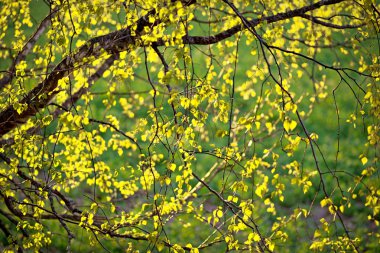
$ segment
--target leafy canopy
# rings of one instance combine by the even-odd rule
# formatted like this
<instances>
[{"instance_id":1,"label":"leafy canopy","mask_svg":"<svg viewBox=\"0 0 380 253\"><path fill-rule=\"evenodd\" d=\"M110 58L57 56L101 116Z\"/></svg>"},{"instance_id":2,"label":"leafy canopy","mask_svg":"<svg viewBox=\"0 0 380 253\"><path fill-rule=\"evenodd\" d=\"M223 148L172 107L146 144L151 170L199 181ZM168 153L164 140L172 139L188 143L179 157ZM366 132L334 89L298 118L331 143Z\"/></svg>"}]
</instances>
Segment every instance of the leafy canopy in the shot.
<instances>
[{"instance_id":1,"label":"leafy canopy","mask_svg":"<svg viewBox=\"0 0 380 253\"><path fill-rule=\"evenodd\" d=\"M379 148L380 4L373 0L267 1L161 0L128 1L114 0L21 1L0 0L0 41L0 230L4 252L51 250L129 252L142 251L204 252L235 251L281 252L328 251L350 252L374 251L379 243L380 198L378 163Z\"/></svg>"}]
</instances>

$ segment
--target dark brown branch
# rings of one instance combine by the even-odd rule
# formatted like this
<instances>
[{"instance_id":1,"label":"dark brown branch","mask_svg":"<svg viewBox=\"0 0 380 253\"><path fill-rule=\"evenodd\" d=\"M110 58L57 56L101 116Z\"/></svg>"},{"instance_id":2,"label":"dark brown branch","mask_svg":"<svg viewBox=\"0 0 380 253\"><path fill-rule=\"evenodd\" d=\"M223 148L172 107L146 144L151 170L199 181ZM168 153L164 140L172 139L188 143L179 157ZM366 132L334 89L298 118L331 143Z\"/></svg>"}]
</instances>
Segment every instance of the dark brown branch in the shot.
<instances>
[{"instance_id":1,"label":"dark brown branch","mask_svg":"<svg viewBox=\"0 0 380 253\"><path fill-rule=\"evenodd\" d=\"M89 40L86 44L82 46L74 53L64 58L53 70L51 74L47 76L47 78L25 96L26 97L19 102L28 106L20 115L11 105L7 109L0 113L0 137L12 130L19 124L23 124L31 117L37 114L39 110L43 109L58 92L56 89L59 80L71 74L76 65L84 61L90 57L98 57L104 52L108 53L112 55L124 51L128 50L130 46L135 44L140 35L144 32L144 28L148 26L151 27L158 24L159 20L154 23L149 23L149 16L156 14L156 10L154 8L137 21L134 32L135 36L131 36L132 32L130 27L115 31L103 36L99 36ZM182 2L186 7L196 2L193 0L183 0Z\"/></svg>"},{"instance_id":2,"label":"dark brown branch","mask_svg":"<svg viewBox=\"0 0 380 253\"><path fill-rule=\"evenodd\" d=\"M18 225L18 221L14 219L11 215L1 209L0 210L0 214L10 221L13 225L17 226ZM26 232L24 228L20 227L22 228L20 228L23 235L23 236L28 237L29 237L28 233Z\"/></svg>"},{"instance_id":3,"label":"dark brown branch","mask_svg":"<svg viewBox=\"0 0 380 253\"><path fill-rule=\"evenodd\" d=\"M20 114L11 106L0 114L0 137L15 128L19 124L25 123L29 117L36 115L38 111L45 107L58 91L55 90L59 80L69 75L73 70L75 65L89 57L99 57L103 51L113 54L118 52L127 50L129 46L135 43L136 37L131 36L131 31L128 27L103 36L96 37L78 49L75 54L67 56L58 64L47 78L31 91L27 95L27 96L19 102L27 105L27 109ZM145 16L139 20L136 32L137 36L142 32L144 27L151 24L147 20L146 16Z\"/></svg>"},{"instance_id":4,"label":"dark brown branch","mask_svg":"<svg viewBox=\"0 0 380 253\"><path fill-rule=\"evenodd\" d=\"M54 199L51 193L51 191L48 195L49 200L51 209L54 215L55 213L56 217L60 223L66 231L68 236L68 249L70 249L71 244L71 240L75 238L74 234L71 231L68 227L64 220L58 215L54 206Z\"/></svg>"},{"instance_id":5,"label":"dark brown branch","mask_svg":"<svg viewBox=\"0 0 380 253\"><path fill-rule=\"evenodd\" d=\"M45 186L40 183L36 181L32 178L28 176L23 172L22 172L20 168L18 168L17 173L21 178L28 181L34 186L38 189L42 189L50 191L61 199L65 204L68 209L73 213L81 213L81 211L76 208L74 206L72 201L68 199L60 192L58 190L52 189L46 185L47 186ZM0 157L3 161L9 165L11 162L11 161L8 157L1 153L0 152Z\"/></svg>"},{"instance_id":6,"label":"dark brown branch","mask_svg":"<svg viewBox=\"0 0 380 253\"><path fill-rule=\"evenodd\" d=\"M339 3L345 0L323 0L316 3L301 8L286 12L270 16L259 18L261 19L252 19L248 22L248 26L253 28L259 24L265 22L269 24L288 19L296 17L300 17L304 14L310 11L320 8L320 7ZM185 36L182 41L186 44L192 44L205 45L214 44L228 38L232 36L243 29L245 28L240 25L237 25L233 27L215 35L206 37L200 36Z\"/></svg>"},{"instance_id":7,"label":"dark brown branch","mask_svg":"<svg viewBox=\"0 0 380 253\"><path fill-rule=\"evenodd\" d=\"M51 21L51 19L55 16L59 9L55 9L46 16L41 22L35 32L32 36L17 55L12 64L9 68L7 73L4 77L0 79L0 90L6 85L11 82L15 74L16 66L18 64L23 60L24 60L31 50L39 38L44 32L46 28L50 25Z\"/></svg>"},{"instance_id":8,"label":"dark brown branch","mask_svg":"<svg viewBox=\"0 0 380 253\"><path fill-rule=\"evenodd\" d=\"M330 28L339 29L355 29L364 26L364 24L352 25L337 25L332 23L321 21L321 20L317 18L307 14L302 14L304 15L300 15L301 17L309 20L317 24L325 26Z\"/></svg>"},{"instance_id":9,"label":"dark brown branch","mask_svg":"<svg viewBox=\"0 0 380 253\"><path fill-rule=\"evenodd\" d=\"M144 32L144 27L158 24L149 24L148 17L156 13L154 9L145 16L139 19L137 23L136 36L132 36L130 28L123 29L101 36L92 39L87 43L78 49L76 53L65 58L55 67L50 75L41 83L30 92L29 92L25 98L20 101L21 104L26 104L27 108L20 114L11 106L4 111L0 113L0 137L12 130L18 125L26 122L29 117L36 115L38 111L45 107L58 91L55 90L59 80L69 75L72 71L75 65L89 57L99 57L102 51L111 54L128 50L129 46L134 45L137 38ZM271 23L303 15L308 12L324 6L335 4L342 2L344 0L323 0L316 3L297 9L283 13L280 13L275 15L249 21L249 26L253 28L258 24L264 22ZM182 39L185 44L201 44L206 45L215 43L230 37L243 29L242 25L238 25L216 35L207 37L195 36L186 36ZM156 46L164 45L164 41L158 41ZM195 1L183 1L187 6Z\"/></svg>"},{"instance_id":10,"label":"dark brown branch","mask_svg":"<svg viewBox=\"0 0 380 253\"><path fill-rule=\"evenodd\" d=\"M61 106L67 110L73 105L80 99L82 95L89 91L89 90L96 81L100 78L101 78L105 71L113 64L115 60L119 59L119 54L117 53L112 55L100 66L96 72L87 79L88 85L87 87L83 86L76 92L69 97ZM54 111L53 116L55 118L63 112L62 110L58 109Z\"/></svg>"},{"instance_id":11,"label":"dark brown branch","mask_svg":"<svg viewBox=\"0 0 380 253\"><path fill-rule=\"evenodd\" d=\"M7 229L5 225L2 221L1 219L0 221L0 228L3 232L4 234L7 238L11 236L11 234L9 230Z\"/></svg>"},{"instance_id":12,"label":"dark brown branch","mask_svg":"<svg viewBox=\"0 0 380 253\"><path fill-rule=\"evenodd\" d=\"M53 115L53 119L55 119L61 114L65 111L69 111L71 106L77 102L81 97L84 94L89 91L89 90L92 86L98 79L102 77L103 73L113 64L115 60L119 59L119 54L112 54L98 69L98 70L87 79L88 85L87 87L84 86L82 87L65 101L62 105L57 105L59 108L55 110L52 114ZM11 139L0 140L0 147L6 145L10 145L14 144L14 138L9 138ZM34 134L42 128L39 126L35 126L27 131L28 134Z\"/></svg>"}]
</instances>

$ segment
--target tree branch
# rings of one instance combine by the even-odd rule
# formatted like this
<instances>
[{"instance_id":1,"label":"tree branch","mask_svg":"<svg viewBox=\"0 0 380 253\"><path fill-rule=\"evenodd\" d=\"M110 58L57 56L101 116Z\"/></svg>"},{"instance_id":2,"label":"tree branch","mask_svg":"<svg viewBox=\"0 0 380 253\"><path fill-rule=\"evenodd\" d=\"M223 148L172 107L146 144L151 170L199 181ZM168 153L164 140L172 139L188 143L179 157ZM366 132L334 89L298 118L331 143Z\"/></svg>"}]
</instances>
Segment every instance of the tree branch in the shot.
<instances>
[{"instance_id":1,"label":"tree branch","mask_svg":"<svg viewBox=\"0 0 380 253\"><path fill-rule=\"evenodd\" d=\"M27 42L18 54L12 63L4 77L0 79L0 90L4 88L5 86L6 85L10 83L15 75L16 65L20 63L23 59L24 60L31 50L39 38L44 32L46 28L50 25L51 21L51 19L55 16L59 9L54 9L56 10L51 11L41 22L35 32L32 36Z\"/></svg>"},{"instance_id":2,"label":"tree branch","mask_svg":"<svg viewBox=\"0 0 380 253\"><path fill-rule=\"evenodd\" d=\"M77 52L64 58L53 70L47 78L31 91L27 95L27 96L19 102L22 104L26 104L28 108L19 114L11 105L0 114L0 137L12 130L18 125L26 122L28 118L37 114L39 110L45 107L58 91L55 90L59 80L69 75L73 70L75 65L87 58L100 56L102 51L110 54L114 54L128 49L130 45L134 45L137 39L144 31L144 27L149 26L157 25L158 21L153 24L149 22L149 16L155 14L156 10L151 10L148 14L140 18L137 22L136 35L132 37L130 28L123 29L101 36L91 39L84 45L77 50ZM258 19L252 19L249 23L249 27L254 27L263 22L272 23L291 18L304 15L305 13L316 9L325 6L339 3L345 0L323 0L313 4L294 10ZM213 44L232 36L243 29L242 25L237 25L225 31L213 36L204 37L200 36L183 36L183 44L197 44L204 45ZM190 5L195 1L183 1L184 5ZM164 45L164 41L160 40L155 44L158 46Z\"/></svg>"}]
</instances>

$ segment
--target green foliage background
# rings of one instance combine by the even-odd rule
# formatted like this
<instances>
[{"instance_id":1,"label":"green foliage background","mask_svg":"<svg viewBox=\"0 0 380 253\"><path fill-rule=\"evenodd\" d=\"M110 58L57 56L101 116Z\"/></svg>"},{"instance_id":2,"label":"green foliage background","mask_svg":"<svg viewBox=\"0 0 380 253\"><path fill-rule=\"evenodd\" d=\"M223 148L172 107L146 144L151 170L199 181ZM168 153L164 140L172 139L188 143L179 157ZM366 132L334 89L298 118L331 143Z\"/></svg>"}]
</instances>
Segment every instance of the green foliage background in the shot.
<instances>
[{"instance_id":1,"label":"green foliage background","mask_svg":"<svg viewBox=\"0 0 380 253\"><path fill-rule=\"evenodd\" d=\"M298 58L295 70L290 63L281 65L281 72L296 75L297 69L301 69L303 63L309 62L304 71L314 72L315 81L325 80L325 87L316 93L310 77L303 75L290 85L290 91L295 93L296 100L303 96L307 97L297 105L300 111L306 111L304 122L309 132L318 135L316 157L311 156L310 146L303 142L292 152L286 151L287 133L282 129L277 128L272 136L262 128L251 136L243 131L233 132L233 141L238 148L238 152L245 153L245 159L249 160L250 156L267 157L268 167L260 169L263 176L269 176L268 190L265 196L270 198L276 209L276 214L268 212L268 207L255 192L260 176L252 177L251 186L247 192L233 190L232 186L237 180L233 173L240 173L240 164L226 158L221 171L208 184L210 188L215 189L226 199L230 196L238 196L240 200L248 200L256 206L252 215L264 235L272 235L274 223L282 224L281 233L273 237L277 252L305 252L310 250L310 244L320 236L339 241L344 233L344 228L322 203L325 198L315 166L316 158L323 170L324 183L334 204L345 208L342 217L349 231L353 231L353 238L360 238L359 247L362 251L375 252L379 242L378 225L378 214L369 221L368 217L374 213L365 203L368 189L379 195L379 180L377 168L378 143L373 147L366 145L368 141L367 126L378 124L378 118L370 114L371 105L357 102L356 93L363 102L365 94L356 86L349 87L337 72ZM204 218L184 211L172 216L168 215L164 226L157 231L159 235L146 241L121 238L110 238L68 223L68 227L76 235L71 244L72 252L94 252L99 251L124 252L130 250L149 251L168 251L157 238L170 238L170 243L184 245L190 244L194 246L200 245L208 238L212 241L224 241L225 237L219 235L217 230L228 231L233 216L228 209L207 187L203 187L194 199L193 206L203 210ZM268 94L269 98L281 104L284 98L276 94L276 84L269 79L259 81L251 86L256 95L244 100L247 91L241 87L249 81L248 73L263 57L258 50L257 55L251 55L251 50L260 48L258 42L247 39L247 31L228 38L221 47L212 46L213 55L234 55L238 51L236 70L234 75L235 95L233 99L234 122L251 115L255 105L263 106L256 114L264 114L261 124L278 120L281 116L269 102L260 104L258 100L259 94ZM146 65L131 63L135 77L126 79L123 84L116 85L116 91L122 95L108 93L110 78L99 79L91 89L94 96L89 106L82 99L77 105L88 107L93 119L105 119L107 115L120 115L119 122L125 132L134 130L137 126L128 123L129 118L123 114L123 107L119 102L114 106L108 106L123 96L131 104L135 119L146 119L148 127L156 124L146 101L151 101L151 84L146 81ZM229 142L229 124L208 117L203 124L208 133L206 139L200 131L195 131L195 139L203 148L194 153L196 160L192 162L192 170L203 176L217 163L221 163L222 158L210 151L232 146ZM132 154L138 149L123 149L125 156L116 157L116 150L108 149L95 159L103 161L112 169L110 173L118 180L130 179L132 170L136 178L144 174L135 168L142 168L140 157ZM91 203L100 203L95 212L108 217L113 215L107 193L97 191L96 202L92 198L93 186L83 181L74 191L70 191L70 197L79 203L79 208L90 210ZM176 183L166 185L164 179L172 175L168 168L168 162L181 165L183 158L178 151L173 155L166 153L162 160L157 160L155 168L160 175L153 188L168 198L175 196L174 190ZM139 212L147 202L146 211L154 211L153 202L158 205L164 199L153 200L153 195L145 193L140 182L136 182L141 191L128 198L120 198L116 212ZM67 244L67 234L58 221L41 220L46 233L51 235L52 243L41 248L42 252L65 251ZM316 55L317 60L331 66L338 59L340 66L357 66L359 55L345 54L339 51L324 50ZM194 80L207 76L209 60L208 50L195 45L191 52L191 66L196 74ZM294 161L298 161L302 176L310 174L311 187L305 192L301 185L293 184L287 165ZM156 99L162 108L161 113L166 121L172 121L172 108L162 84ZM48 9L42 1L35 0L30 3L31 16L35 18L35 25L47 15ZM191 118L191 113L182 106L179 98L183 89L183 80L165 76L178 94L178 111ZM162 55L169 61L187 54L175 47L167 47ZM359 45L367 51L366 62L378 49L378 42L374 40ZM232 250L228 243L217 243L212 247L203 249L202 252L219 252ZM155 83L160 83L159 72L162 68L161 62L152 62L151 80ZM210 25L194 23L194 28L189 35L207 35ZM357 31L347 30L344 35L333 34L332 41L340 41L357 35ZM61 123L54 121L43 130L45 136L54 135ZM278 189L272 179L284 183L283 201L277 196L270 195ZM215 210L223 210L223 216L214 225L201 219L215 217ZM212 108L205 99L198 107L211 113L218 113L218 108ZM233 237L244 243L249 233L248 229L243 229ZM109 128L104 132L98 132L105 141L112 139L115 132ZM290 136L305 136L299 122L296 128L289 132ZM140 230L150 233L157 230L150 220ZM146 141L139 144L149 158L151 142ZM156 143L152 153L165 153L165 145ZM370 166L374 171L372 177L362 178L362 171ZM82 126L85 131L99 130L99 125L94 123ZM350 73L358 83L364 83L367 78L354 73ZM48 149L54 148L57 153L64 151L65 146L49 144ZM214 72L225 73L225 66L216 62ZM220 77L213 79L217 88L222 89L224 80ZM231 92L220 92L221 100L230 101ZM2 39L5 44L12 40L12 29L10 25L8 35ZM23 84L27 91L34 87L35 82L26 80ZM5 250L10 241L1 233L0 238ZM1 60L0 69L7 69L11 60ZM144 50L140 48L134 51L140 59L144 59ZM322 218L332 224L324 233ZM34 27L25 28L25 35L30 36L34 31ZM137 132L134 137L140 141L145 132ZM50 112L44 111L35 118L41 119ZM38 43L42 47L49 40L42 38ZM138 105L136 93L145 101ZM294 114L289 113L289 119L298 121ZM315 103L309 103L315 93L317 98ZM328 245L324 250L333 250L335 245ZM194 187L198 182L192 179L189 184ZM368 164L362 160L363 155L369 158ZM124 21L125 17L122 11L118 18ZM185 141L185 149L194 148ZM196 15L208 10L204 6ZM177 66L184 69L185 63L181 62ZM304 47L302 53L308 54L308 48ZM274 178L273 168L278 174L278 178ZM290 29L290 23L285 25L284 30ZM302 209L309 212L306 218ZM273 61L271 67L275 71L276 67ZM33 55L25 61L33 61ZM341 197L346 196L350 202L350 207L347 200ZM268 25L261 29L274 28ZM63 55L53 62L58 63ZM225 46L229 41L233 47ZM76 132L67 134L75 137ZM283 127L280 121L276 127ZM75 37L73 43L81 38ZM318 98L322 92L326 95ZM278 158L271 154L280 154ZM62 173L57 169L56 174Z\"/></svg>"}]
</instances>

